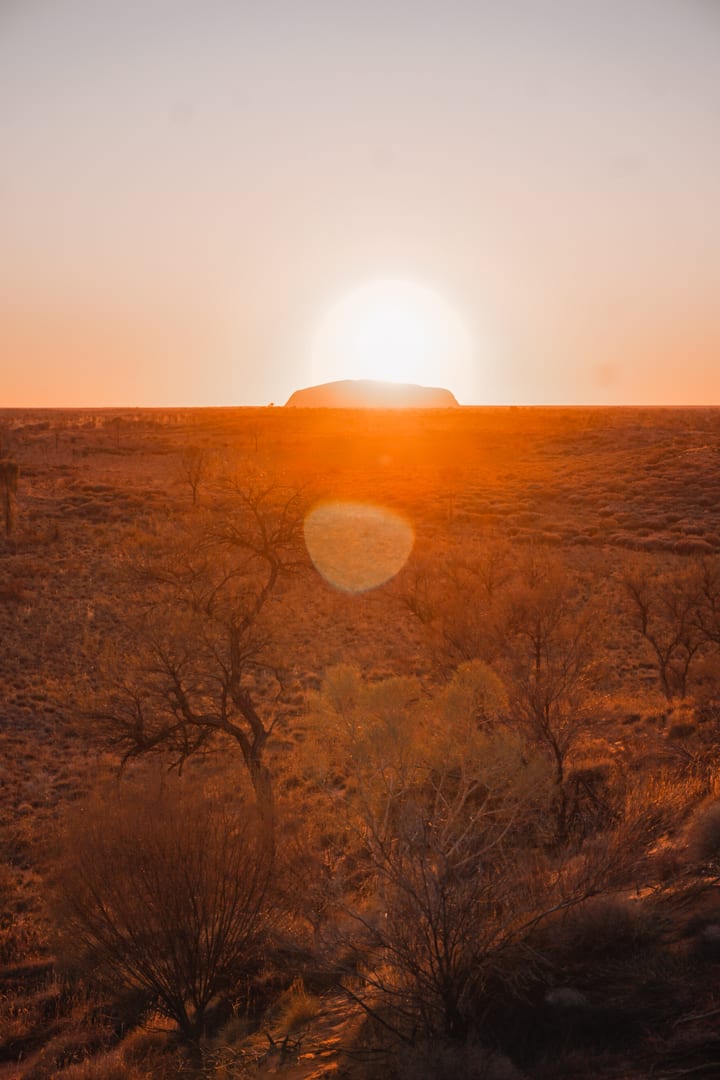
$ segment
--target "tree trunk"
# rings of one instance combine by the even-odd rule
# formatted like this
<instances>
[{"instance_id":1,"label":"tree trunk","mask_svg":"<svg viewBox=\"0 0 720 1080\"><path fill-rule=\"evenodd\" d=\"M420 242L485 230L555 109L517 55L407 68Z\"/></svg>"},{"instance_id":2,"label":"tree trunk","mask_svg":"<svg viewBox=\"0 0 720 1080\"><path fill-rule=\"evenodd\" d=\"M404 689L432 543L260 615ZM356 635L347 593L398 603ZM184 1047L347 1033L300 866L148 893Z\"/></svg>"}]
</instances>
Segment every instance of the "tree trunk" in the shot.
<instances>
[{"instance_id":1,"label":"tree trunk","mask_svg":"<svg viewBox=\"0 0 720 1080\"><path fill-rule=\"evenodd\" d=\"M274 854L275 846L275 806L273 786L270 771L265 763L254 755L248 762L250 777L255 794L262 830L270 852Z\"/></svg>"}]
</instances>

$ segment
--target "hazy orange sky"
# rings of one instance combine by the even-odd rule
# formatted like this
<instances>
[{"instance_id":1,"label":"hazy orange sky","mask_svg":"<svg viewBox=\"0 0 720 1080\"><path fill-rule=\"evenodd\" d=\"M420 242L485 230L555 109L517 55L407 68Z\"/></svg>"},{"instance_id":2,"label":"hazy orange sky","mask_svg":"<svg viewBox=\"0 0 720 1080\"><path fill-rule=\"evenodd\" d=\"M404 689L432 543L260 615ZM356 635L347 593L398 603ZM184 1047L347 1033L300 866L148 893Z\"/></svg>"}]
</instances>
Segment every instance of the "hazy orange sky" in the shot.
<instances>
[{"instance_id":1,"label":"hazy orange sky","mask_svg":"<svg viewBox=\"0 0 720 1080\"><path fill-rule=\"evenodd\" d=\"M381 277L434 289L460 316L473 344L466 374L452 386L462 403L720 404L720 0L212 0L0 0L0 406L219 405L280 403L309 380L312 344L322 317L345 293Z\"/></svg>"}]
</instances>

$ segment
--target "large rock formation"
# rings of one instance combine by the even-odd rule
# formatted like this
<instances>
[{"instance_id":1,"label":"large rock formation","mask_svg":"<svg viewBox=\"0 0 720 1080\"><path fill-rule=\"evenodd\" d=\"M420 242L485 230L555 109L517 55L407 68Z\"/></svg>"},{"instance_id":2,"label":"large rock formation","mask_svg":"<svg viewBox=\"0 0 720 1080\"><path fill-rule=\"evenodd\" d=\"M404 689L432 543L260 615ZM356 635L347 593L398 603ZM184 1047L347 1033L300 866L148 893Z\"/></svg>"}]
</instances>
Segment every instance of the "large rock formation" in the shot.
<instances>
[{"instance_id":1,"label":"large rock formation","mask_svg":"<svg viewBox=\"0 0 720 1080\"><path fill-rule=\"evenodd\" d=\"M458 403L453 394L447 389L408 384L369 380L344 380L296 390L286 403L286 407L327 408L458 408Z\"/></svg>"}]
</instances>

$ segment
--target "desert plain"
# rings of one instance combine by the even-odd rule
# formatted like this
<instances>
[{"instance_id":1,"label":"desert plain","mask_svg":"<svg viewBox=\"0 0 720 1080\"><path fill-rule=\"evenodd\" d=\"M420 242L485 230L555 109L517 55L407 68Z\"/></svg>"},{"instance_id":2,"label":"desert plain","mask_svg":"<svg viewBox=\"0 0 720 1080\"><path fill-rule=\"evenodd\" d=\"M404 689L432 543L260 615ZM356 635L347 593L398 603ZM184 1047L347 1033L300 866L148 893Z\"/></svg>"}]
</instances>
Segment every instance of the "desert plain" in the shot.
<instances>
[{"instance_id":1,"label":"desert plain","mask_svg":"<svg viewBox=\"0 0 720 1080\"><path fill-rule=\"evenodd\" d=\"M0 1078L305 1077L661 1078L720 1075L720 785L720 410L712 408L507 408L409 410L245 409L0 410L4 472L0 551ZM328 539L334 571L308 554L306 524L316 507L333 507L341 522ZM402 524L407 544L378 585L362 575L395 542L382 517ZM372 509L380 534L357 533L359 506Z\"/></svg>"}]
</instances>

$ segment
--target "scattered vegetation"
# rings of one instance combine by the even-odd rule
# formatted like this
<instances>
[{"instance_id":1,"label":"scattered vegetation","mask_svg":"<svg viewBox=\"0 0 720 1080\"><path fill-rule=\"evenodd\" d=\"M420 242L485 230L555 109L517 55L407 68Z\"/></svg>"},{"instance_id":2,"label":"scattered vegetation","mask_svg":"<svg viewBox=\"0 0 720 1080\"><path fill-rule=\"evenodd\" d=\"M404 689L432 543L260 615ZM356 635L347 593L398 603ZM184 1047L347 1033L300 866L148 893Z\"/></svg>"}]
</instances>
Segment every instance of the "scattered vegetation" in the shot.
<instances>
[{"instance_id":1,"label":"scattered vegetation","mask_svg":"<svg viewBox=\"0 0 720 1080\"><path fill-rule=\"evenodd\" d=\"M720 417L715 410L477 410L344 413L250 410L4 412L0 417L6 541L0 551L0 746L0 1077L43 1078L318 1076L334 1071L350 1077L482 1077L493 1080L707 1074L720 1069L716 996L720 867ZM386 505L412 523L416 546L398 577L374 592L351 594L332 589L310 565L303 544L303 516L316 502L348 499Z\"/></svg>"}]
</instances>

